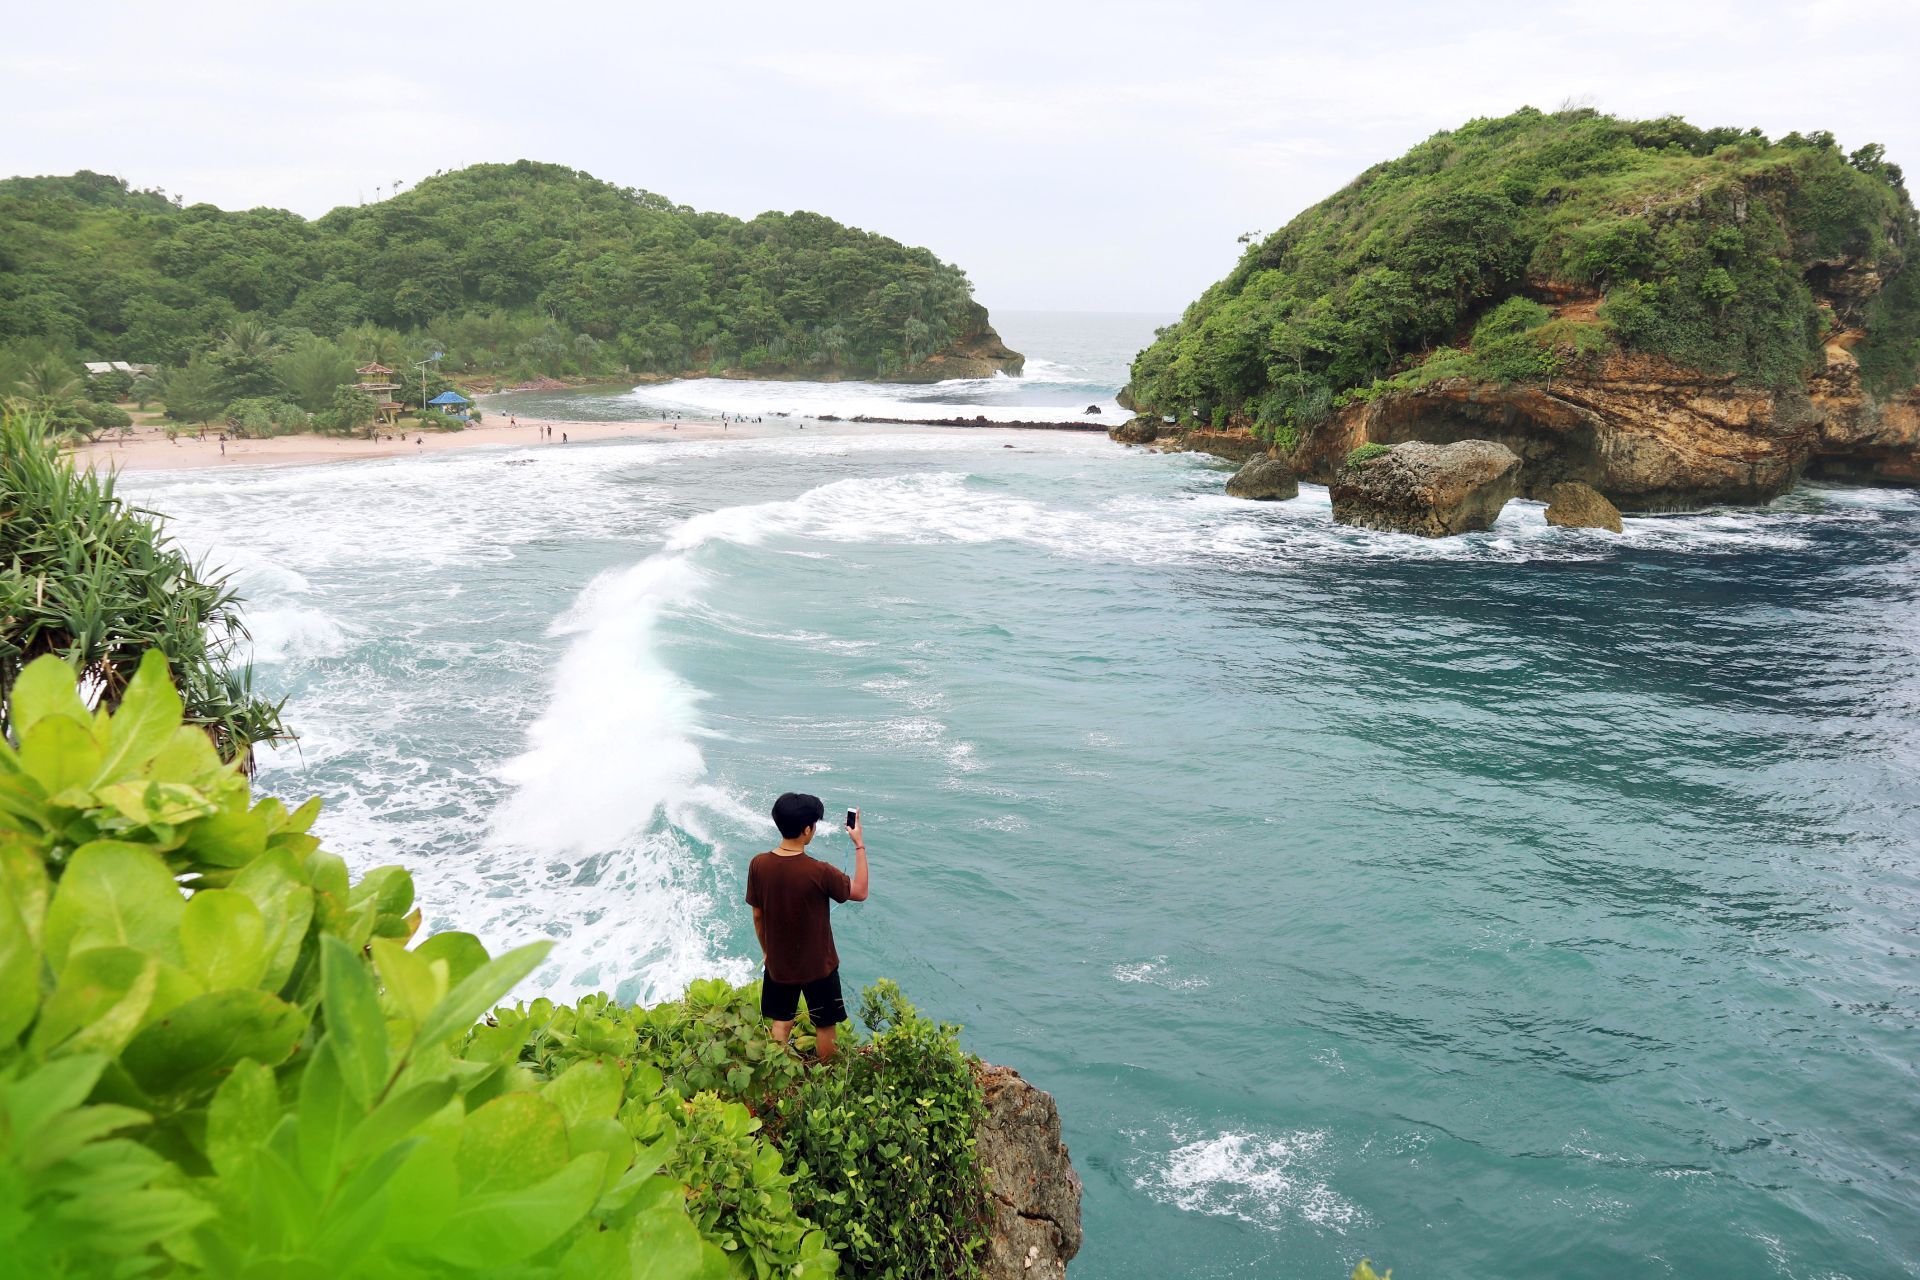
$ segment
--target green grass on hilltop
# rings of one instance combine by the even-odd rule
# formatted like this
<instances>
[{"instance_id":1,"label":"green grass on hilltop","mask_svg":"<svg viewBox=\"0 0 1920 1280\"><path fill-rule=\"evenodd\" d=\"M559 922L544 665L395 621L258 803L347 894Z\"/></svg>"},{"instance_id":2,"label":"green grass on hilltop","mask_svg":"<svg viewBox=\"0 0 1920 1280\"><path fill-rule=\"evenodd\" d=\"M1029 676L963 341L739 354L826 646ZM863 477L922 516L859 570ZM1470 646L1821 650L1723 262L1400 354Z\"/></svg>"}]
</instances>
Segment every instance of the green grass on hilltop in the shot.
<instances>
[{"instance_id":1,"label":"green grass on hilltop","mask_svg":"<svg viewBox=\"0 0 1920 1280\"><path fill-rule=\"evenodd\" d=\"M1339 402L1392 377L1401 386L1453 375L1503 382L1550 374L1568 362L1618 345L1665 356L1682 365L1771 387L1798 386L1819 364L1822 335L1841 326L1867 329L1856 351L1871 389L1909 387L1920 364L1920 269L1903 270L1915 248L1916 216L1899 171L1874 144L1845 155L1829 134L1768 139L1757 130L1699 129L1677 118L1629 122L1582 109L1548 114L1530 108L1435 135L1395 161L1380 163L1249 250L1230 274L1209 289L1133 363L1132 395L1142 411L1251 420L1264 430L1302 429L1324 419ZM1871 273L1886 283L1878 292L1848 288Z\"/></svg>"}]
</instances>

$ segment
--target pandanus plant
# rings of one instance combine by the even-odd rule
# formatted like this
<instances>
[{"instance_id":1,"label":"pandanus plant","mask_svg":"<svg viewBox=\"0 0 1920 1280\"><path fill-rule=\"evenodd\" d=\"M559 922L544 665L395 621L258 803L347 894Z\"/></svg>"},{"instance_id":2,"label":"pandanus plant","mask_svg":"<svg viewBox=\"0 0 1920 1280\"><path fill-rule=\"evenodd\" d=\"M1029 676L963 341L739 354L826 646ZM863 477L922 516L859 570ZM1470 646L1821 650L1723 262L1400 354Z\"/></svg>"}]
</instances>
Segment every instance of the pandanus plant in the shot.
<instances>
[{"instance_id":1,"label":"pandanus plant","mask_svg":"<svg viewBox=\"0 0 1920 1280\"><path fill-rule=\"evenodd\" d=\"M155 517L116 496L114 477L82 469L58 453L39 415L0 415L0 715L4 715L21 669L40 655L54 654L72 668L94 707L117 708L144 651L157 648L166 657L191 722L203 728L224 758L250 764L255 744L287 739L279 704L256 696L239 648L249 638L237 610L238 598L224 578L194 563L165 532Z\"/></svg>"}]
</instances>

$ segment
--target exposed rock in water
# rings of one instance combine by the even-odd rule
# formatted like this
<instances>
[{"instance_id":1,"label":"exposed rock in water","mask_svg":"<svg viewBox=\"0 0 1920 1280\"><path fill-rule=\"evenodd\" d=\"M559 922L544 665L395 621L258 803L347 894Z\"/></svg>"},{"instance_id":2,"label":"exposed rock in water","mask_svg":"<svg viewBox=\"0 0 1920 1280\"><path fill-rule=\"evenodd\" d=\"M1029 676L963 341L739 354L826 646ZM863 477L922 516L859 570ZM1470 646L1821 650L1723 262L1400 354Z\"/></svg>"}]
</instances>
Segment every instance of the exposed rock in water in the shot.
<instances>
[{"instance_id":1,"label":"exposed rock in water","mask_svg":"<svg viewBox=\"0 0 1920 1280\"><path fill-rule=\"evenodd\" d=\"M1920 484L1920 390L1882 401L1864 394L1845 333L1827 344L1824 369L1801 390L1776 391L1682 368L1658 357L1626 351L1565 370L1550 380L1498 385L1457 378L1378 396L1322 423L1294 453L1301 475L1331 484L1348 453L1359 444L1486 439L1506 446L1524 459L1523 495L1545 500L1553 485L1566 481L1584 482L1624 511L1675 510L1725 503L1761 503L1782 494L1802 474L1875 483Z\"/></svg>"},{"instance_id":2,"label":"exposed rock in water","mask_svg":"<svg viewBox=\"0 0 1920 1280\"><path fill-rule=\"evenodd\" d=\"M1099 415L1103 412L1098 404L1090 404L1085 412L1088 415Z\"/></svg>"},{"instance_id":3,"label":"exposed rock in water","mask_svg":"<svg viewBox=\"0 0 1920 1280\"><path fill-rule=\"evenodd\" d=\"M1121 424L1117 425L1109 430L1110 437L1117 442L1128 444L1152 444L1158 437L1163 425L1159 418L1149 415L1138 415Z\"/></svg>"},{"instance_id":4,"label":"exposed rock in water","mask_svg":"<svg viewBox=\"0 0 1920 1280\"><path fill-rule=\"evenodd\" d=\"M1549 504L1544 514L1549 524L1566 527L1603 529L1616 533L1624 532L1619 511L1608 499L1586 484L1576 481L1562 481L1551 486L1548 492Z\"/></svg>"},{"instance_id":5,"label":"exposed rock in water","mask_svg":"<svg viewBox=\"0 0 1920 1280\"><path fill-rule=\"evenodd\" d=\"M905 383L931 383L952 379L989 378L1000 372L1017 377L1024 367L1024 355L1008 348L989 322L986 309L974 303L967 328L952 345L888 377L884 380Z\"/></svg>"},{"instance_id":6,"label":"exposed rock in water","mask_svg":"<svg viewBox=\"0 0 1920 1280\"><path fill-rule=\"evenodd\" d=\"M1059 1280L1082 1243L1080 1216L1081 1184L1062 1141L1059 1116L1052 1096L1027 1082L1010 1068L981 1064L976 1070L986 1101L986 1118L977 1134L977 1155L989 1172L993 1221L983 1275L989 1280Z\"/></svg>"},{"instance_id":7,"label":"exposed rock in water","mask_svg":"<svg viewBox=\"0 0 1920 1280\"><path fill-rule=\"evenodd\" d=\"M1297 497L1299 489L1298 482L1289 464L1284 460L1265 455L1260 455L1246 461L1225 484L1226 496L1256 500L1285 500Z\"/></svg>"},{"instance_id":8,"label":"exposed rock in water","mask_svg":"<svg viewBox=\"0 0 1920 1280\"><path fill-rule=\"evenodd\" d=\"M1439 537L1489 528L1519 489L1520 458L1506 446L1483 440L1466 440L1443 446L1414 442L1403 443L1354 465L1342 465L1330 486L1335 521L1380 530Z\"/></svg>"}]
</instances>

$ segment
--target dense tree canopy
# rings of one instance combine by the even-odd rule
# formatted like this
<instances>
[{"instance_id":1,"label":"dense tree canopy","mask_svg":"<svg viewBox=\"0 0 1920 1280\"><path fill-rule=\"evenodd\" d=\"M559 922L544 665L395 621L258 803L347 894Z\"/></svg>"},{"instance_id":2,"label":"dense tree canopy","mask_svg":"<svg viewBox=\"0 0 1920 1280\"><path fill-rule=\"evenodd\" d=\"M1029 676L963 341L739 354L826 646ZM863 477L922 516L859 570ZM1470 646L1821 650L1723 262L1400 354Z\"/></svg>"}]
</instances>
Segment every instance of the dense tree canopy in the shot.
<instances>
[{"instance_id":1,"label":"dense tree canopy","mask_svg":"<svg viewBox=\"0 0 1920 1280\"><path fill-rule=\"evenodd\" d=\"M1770 141L1756 130L1698 129L1680 120L1624 121L1582 109L1549 114L1527 109L1436 135L1396 160L1376 166L1248 251L1230 275L1207 291L1134 362L1131 395L1141 410L1246 420L1278 434L1312 426L1344 396L1364 395L1382 382L1461 374L1503 381L1550 373L1566 359L1620 345L1664 355L1684 365L1777 387L1800 384L1818 364L1823 336L1841 327L1865 330L1857 354L1869 385L1881 390L1912 385L1920 358L1920 263L1914 263L1917 223L1899 171L1873 144L1846 155L1826 133Z\"/></svg>"},{"instance_id":2,"label":"dense tree canopy","mask_svg":"<svg viewBox=\"0 0 1920 1280\"><path fill-rule=\"evenodd\" d=\"M444 173L375 205L340 208L313 222L282 210L225 211L203 204L188 206L97 174L0 180L0 342L41 341L87 356L180 366L252 323L289 349L310 337L340 341L332 352L310 348L296 378L310 382L344 358L395 360L445 350L448 370L548 373L738 369L884 376L949 345L983 319L964 273L929 253L810 213L765 213L749 221L689 209L647 192L620 188L562 166L520 161ZM302 390L261 384L250 395Z\"/></svg>"}]
</instances>

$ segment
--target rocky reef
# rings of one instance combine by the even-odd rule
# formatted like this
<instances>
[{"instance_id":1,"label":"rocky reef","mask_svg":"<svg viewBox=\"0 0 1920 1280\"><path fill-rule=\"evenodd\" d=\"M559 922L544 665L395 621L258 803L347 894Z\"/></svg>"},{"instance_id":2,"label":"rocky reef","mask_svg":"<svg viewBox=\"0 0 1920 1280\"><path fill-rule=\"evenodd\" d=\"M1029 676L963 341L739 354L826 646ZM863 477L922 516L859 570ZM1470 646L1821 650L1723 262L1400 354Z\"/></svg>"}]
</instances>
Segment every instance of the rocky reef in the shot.
<instances>
[{"instance_id":1,"label":"rocky reef","mask_svg":"<svg viewBox=\"0 0 1920 1280\"><path fill-rule=\"evenodd\" d=\"M1519 487L1520 458L1504 446L1484 440L1468 440L1440 446L1413 441L1384 449L1368 458L1364 452L1342 465L1329 488L1336 522L1374 529L1436 538L1489 528Z\"/></svg>"},{"instance_id":2,"label":"rocky reef","mask_svg":"<svg viewBox=\"0 0 1920 1280\"><path fill-rule=\"evenodd\" d=\"M1602 495L1583 482L1563 481L1552 486L1548 493L1548 505L1544 514L1547 523L1563 527L1600 529L1616 533L1624 532L1619 510Z\"/></svg>"},{"instance_id":3,"label":"rocky reef","mask_svg":"<svg viewBox=\"0 0 1920 1280\"><path fill-rule=\"evenodd\" d=\"M1287 461L1262 454L1248 459L1234 475L1228 479L1225 489L1227 496L1262 501L1282 501L1292 499L1298 495L1299 488L1297 479Z\"/></svg>"},{"instance_id":4,"label":"rocky reef","mask_svg":"<svg viewBox=\"0 0 1920 1280\"><path fill-rule=\"evenodd\" d=\"M986 1118L977 1133L977 1154L989 1173L993 1220L983 1274L989 1280L1059 1280L1083 1239L1080 1218L1081 1183L1070 1162L1068 1150L1061 1138L1060 1118L1052 1096L1030 1084L1011 1068L981 1064L976 1071L986 1102Z\"/></svg>"}]
</instances>

